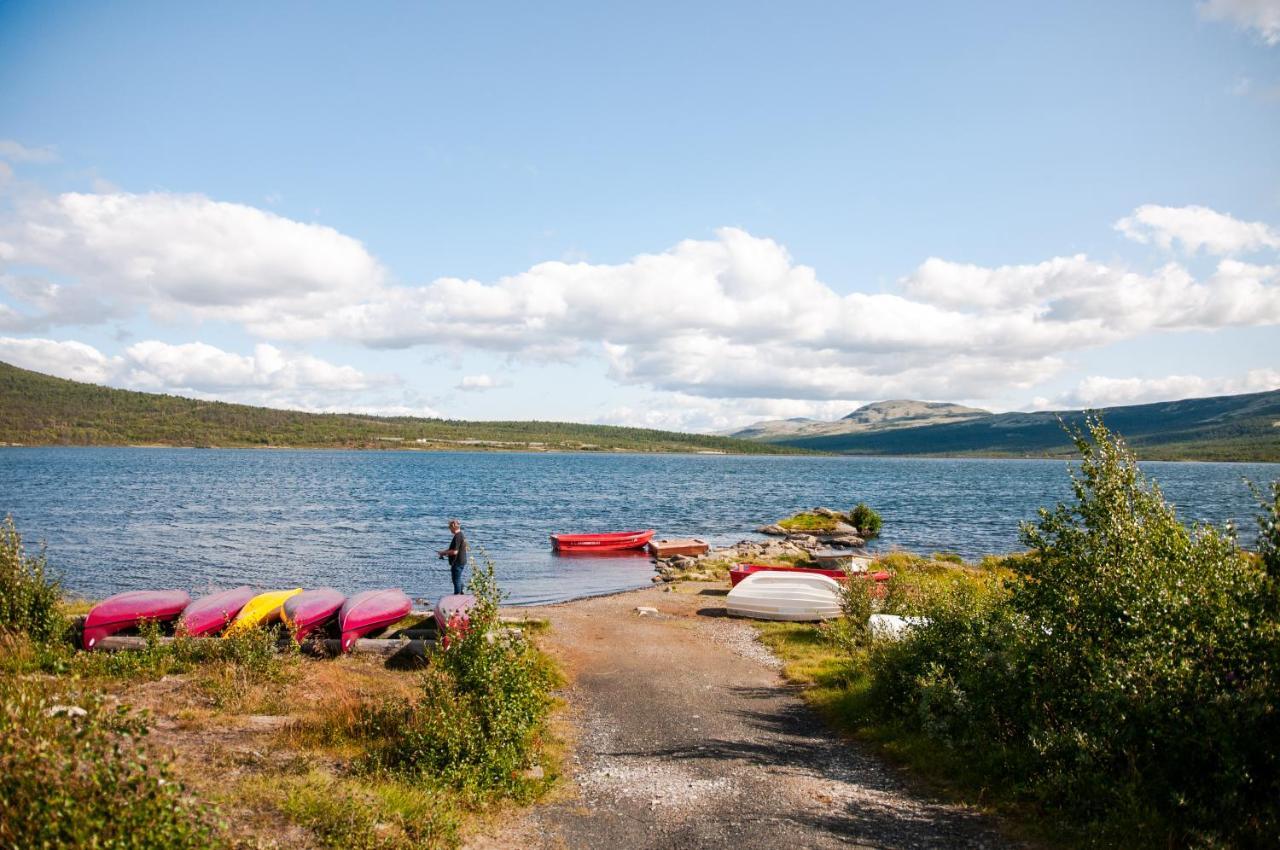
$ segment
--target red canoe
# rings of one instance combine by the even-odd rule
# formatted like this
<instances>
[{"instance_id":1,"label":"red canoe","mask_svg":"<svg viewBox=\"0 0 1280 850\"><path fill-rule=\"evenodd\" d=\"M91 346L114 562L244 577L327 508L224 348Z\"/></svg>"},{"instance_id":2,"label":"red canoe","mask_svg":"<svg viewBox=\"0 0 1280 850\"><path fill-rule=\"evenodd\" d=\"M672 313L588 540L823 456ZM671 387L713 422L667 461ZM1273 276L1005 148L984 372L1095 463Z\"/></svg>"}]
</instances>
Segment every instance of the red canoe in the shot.
<instances>
[{"instance_id":1,"label":"red canoe","mask_svg":"<svg viewBox=\"0 0 1280 850\"><path fill-rule=\"evenodd\" d=\"M321 627L336 616L346 600L345 595L330 587L325 587L306 591L291 597L282 606L282 618L292 631L297 642L301 643L313 631Z\"/></svg>"},{"instance_id":2,"label":"red canoe","mask_svg":"<svg viewBox=\"0 0 1280 850\"><path fill-rule=\"evenodd\" d=\"M182 590L163 590L159 591L131 591L111 596L91 609L84 622L82 641L84 649L92 649L101 639L118 632L137 626L144 620L166 622L176 619L191 602L189 595Z\"/></svg>"},{"instance_id":3,"label":"red canoe","mask_svg":"<svg viewBox=\"0 0 1280 850\"><path fill-rule=\"evenodd\" d=\"M216 634L232 621L248 601L255 595L255 591L247 585L224 591L206 596L191 602L182 612L177 625L177 631L188 636L204 636Z\"/></svg>"},{"instance_id":4,"label":"red canoe","mask_svg":"<svg viewBox=\"0 0 1280 850\"><path fill-rule=\"evenodd\" d=\"M591 534L551 534L551 541L555 550L567 552L603 551L614 551L644 548L656 532L651 529L609 533Z\"/></svg>"},{"instance_id":5,"label":"red canoe","mask_svg":"<svg viewBox=\"0 0 1280 850\"><path fill-rule=\"evenodd\" d=\"M433 615L441 634L451 631L463 634L469 626L469 612L476 604L476 598L470 594L451 594L442 597L436 604Z\"/></svg>"},{"instance_id":6,"label":"red canoe","mask_svg":"<svg viewBox=\"0 0 1280 850\"><path fill-rule=\"evenodd\" d=\"M367 590L348 598L341 608L338 616L341 633L341 647L343 652L347 652L358 638L388 626L408 615L412 608L412 602L404 592L398 589Z\"/></svg>"},{"instance_id":7,"label":"red canoe","mask_svg":"<svg viewBox=\"0 0 1280 850\"><path fill-rule=\"evenodd\" d=\"M729 571L731 583L734 587L746 577L756 572L769 571L797 572L823 575L841 582L847 578L847 574L841 570L816 568L794 567L779 565L744 564L738 565ZM879 571L875 573L861 573L856 575L872 579L878 583L886 581L890 578L889 572Z\"/></svg>"}]
</instances>

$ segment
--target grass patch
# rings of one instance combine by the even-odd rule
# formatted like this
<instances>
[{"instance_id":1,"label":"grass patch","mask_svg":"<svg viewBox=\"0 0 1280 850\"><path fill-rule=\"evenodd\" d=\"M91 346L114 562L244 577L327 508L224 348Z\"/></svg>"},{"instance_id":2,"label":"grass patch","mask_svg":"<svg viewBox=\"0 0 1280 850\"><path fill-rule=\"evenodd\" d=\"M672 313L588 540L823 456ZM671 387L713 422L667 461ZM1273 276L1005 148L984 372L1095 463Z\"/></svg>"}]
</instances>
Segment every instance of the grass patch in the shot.
<instances>
[{"instance_id":1,"label":"grass patch","mask_svg":"<svg viewBox=\"0 0 1280 850\"><path fill-rule=\"evenodd\" d=\"M778 525L789 532L800 533L829 533L834 531L838 520L837 518L811 512L800 512L779 522Z\"/></svg>"}]
</instances>

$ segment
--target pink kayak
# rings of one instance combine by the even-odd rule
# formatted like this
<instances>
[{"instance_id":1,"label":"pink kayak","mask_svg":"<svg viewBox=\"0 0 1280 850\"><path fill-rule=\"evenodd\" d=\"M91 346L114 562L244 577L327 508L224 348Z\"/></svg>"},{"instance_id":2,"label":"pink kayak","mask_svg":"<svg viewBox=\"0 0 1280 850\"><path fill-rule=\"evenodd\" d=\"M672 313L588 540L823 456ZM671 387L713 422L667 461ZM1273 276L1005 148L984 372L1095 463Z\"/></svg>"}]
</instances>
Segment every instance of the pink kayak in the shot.
<instances>
[{"instance_id":1,"label":"pink kayak","mask_svg":"<svg viewBox=\"0 0 1280 850\"><path fill-rule=\"evenodd\" d=\"M189 595L182 590L162 590L158 591L131 591L112 596L93 607L85 619L81 644L86 650L91 649L103 638L121 631L138 626L143 621L167 622L176 619L191 602Z\"/></svg>"},{"instance_id":2,"label":"pink kayak","mask_svg":"<svg viewBox=\"0 0 1280 850\"><path fill-rule=\"evenodd\" d=\"M392 624L408 615L412 608L412 602L404 592L398 589L367 590L351 597L341 606L339 614L339 627L341 631L341 647L343 652L348 652L355 640Z\"/></svg>"},{"instance_id":3,"label":"pink kayak","mask_svg":"<svg viewBox=\"0 0 1280 850\"><path fill-rule=\"evenodd\" d=\"M292 631L297 642L301 643L313 631L323 626L337 615L346 600L345 595L330 587L305 591L288 599L283 605L282 618Z\"/></svg>"},{"instance_id":4,"label":"pink kayak","mask_svg":"<svg viewBox=\"0 0 1280 850\"><path fill-rule=\"evenodd\" d=\"M191 602L182 612L177 625L178 633L193 637L213 635L225 628L256 593L248 585L212 594Z\"/></svg>"},{"instance_id":5,"label":"pink kayak","mask_svg":"<svg viewBox=\"0 0 1280 850\"><path fill-rule=\"evenodd\" d=\"M444 634L449 631L461 634L466 632L470 624L469 612L476 604L476 596L469 594L451 594L442 597L436 604L433 615L440 633Z\"/></svg>"}]
</instances>

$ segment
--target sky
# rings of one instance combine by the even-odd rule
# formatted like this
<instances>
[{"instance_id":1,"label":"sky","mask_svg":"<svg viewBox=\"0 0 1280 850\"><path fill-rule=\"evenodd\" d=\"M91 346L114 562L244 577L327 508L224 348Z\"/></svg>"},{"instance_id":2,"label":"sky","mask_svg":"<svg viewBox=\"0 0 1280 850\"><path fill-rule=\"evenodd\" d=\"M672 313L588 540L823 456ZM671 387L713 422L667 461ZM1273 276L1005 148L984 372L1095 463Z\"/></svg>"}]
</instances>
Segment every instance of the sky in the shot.
<instances>
[{"instance_id":1,"label":"sky","mask_svg":"<svg viewBox=\"0 0 1280 850\"><path fill-rule=\"evenodd\" d=\"M55 375L121 387L290 408L489 419L545 419L716 431L783 416L838 417L871 400L914 398L1009 410L1102 406L1280 388L1280 0L1035 3L444 3L116 3L0 1L0 360Z\"/></svg>"}]
</instances>

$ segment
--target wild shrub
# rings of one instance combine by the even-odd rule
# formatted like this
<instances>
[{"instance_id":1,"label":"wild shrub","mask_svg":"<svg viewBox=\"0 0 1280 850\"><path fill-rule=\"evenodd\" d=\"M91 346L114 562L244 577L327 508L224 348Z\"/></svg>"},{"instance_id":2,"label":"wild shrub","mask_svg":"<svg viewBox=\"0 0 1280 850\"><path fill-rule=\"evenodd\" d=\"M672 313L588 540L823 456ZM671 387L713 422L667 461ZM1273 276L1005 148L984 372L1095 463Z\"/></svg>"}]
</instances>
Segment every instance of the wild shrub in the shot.
<instances>
[{"instance_id":1,"label":"wild shrub","mask_svg":"<svg viewBox=\"0 0 1280 850\"><path fill-rule=\"evenodd\" d=\"M123 708L110 712L96 698L79 700L78 706L56 708L36 683L4 678L0 682L0 847L34 847L165 848L205 848L216 844L214 828L207 811L188 800L163 763L151 760L138 742L146 733L146 724Z\"/></svg>"},{"instance_id":2,"label":"wild shrub","mask_svg":"<svg viewBox=\"0 0 1280 850\"><path fill-rule=\"evenodd\" d=\"M365 719L366 729L382 741L369 758L370 767L426 777L472 793L522 793L527 785L518 778L534 757L543 722L551 706L556 673L547 660L520 636L499 629L498 607L501 597L490 562L474 572L468 589L478 598L466 633L452 633L448 648L435 653L420 679L420 695L416 700L370 710Z\"/></svg>"},{"instance_id":3,"label":"wild shrub","mask_svg":"<svg viewBox=\"0 0 1280 850\"><path fill-rule=\"evenodd\" d=\"M25 634L38 643L49 643L62 635L67 625L59 606L61 590L58 580L50 573L44 555L28 555L24 550L21 537L11 516L6 516L0 526L0 630Z\"/></svg>"},{"instance_id":4,"label":"wild shrub","mask_svg":"<svg viewBox=\"0 0 1280 850\"><path fill-rule=\"evenodd\" d=\"M1038 523L1025 525L1021 536L1032 553L1007 565L1018 571L1001 592L975 595L970 582L929 598L923 611L931 624L872 654L873 692L883 715L920 730L1032 794L1090 841L1121 844L1264 843L1280 827L1280 698L1280 619L1274 565L1274 527L1280 496L1266 508L1260 566L1240 552L1230 528L1184 527L1155 484L1145 479L1130 451L1097 420L1090 420L1087 433L1073 434L1083 460L1073 480L1074 501L1040 513Z\"/></svg>"},{"instance_id":5,"label":"wild shrub","mask_svg":"<svg viewBox=\"0 0 1280 850\"><path fill-rule=\"evenodd\" d=\"M882 527L882 518L879 513L864 503L859 502L848 514L849 522L859 530L859 534L865 538L871 538L879 535Z\"/></svg>"}]
</instances>

